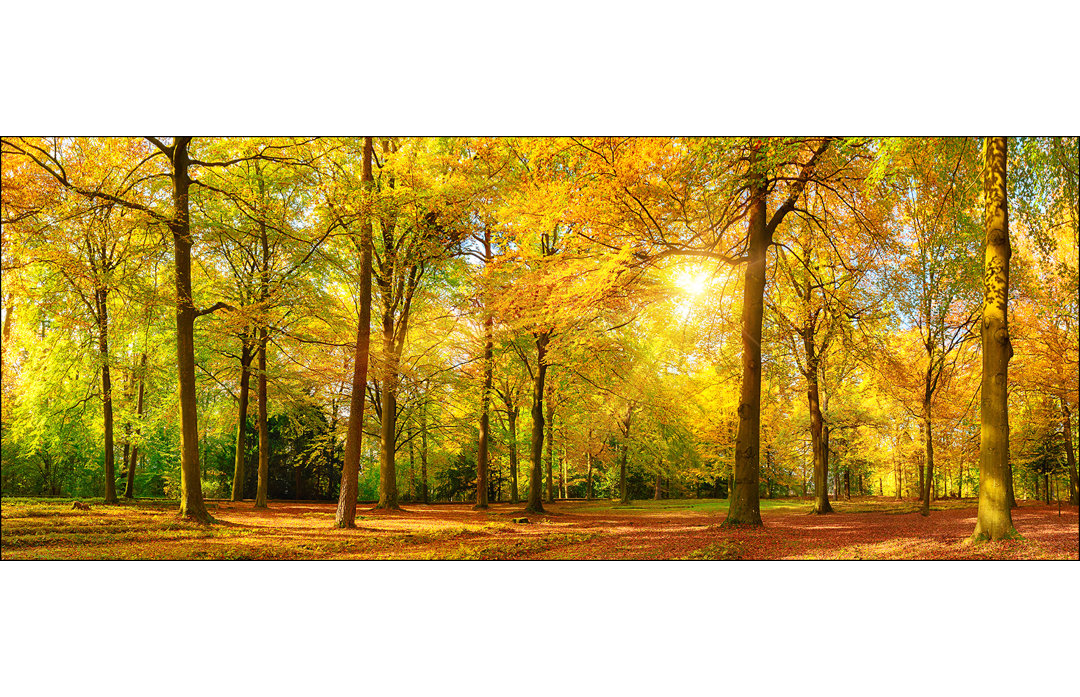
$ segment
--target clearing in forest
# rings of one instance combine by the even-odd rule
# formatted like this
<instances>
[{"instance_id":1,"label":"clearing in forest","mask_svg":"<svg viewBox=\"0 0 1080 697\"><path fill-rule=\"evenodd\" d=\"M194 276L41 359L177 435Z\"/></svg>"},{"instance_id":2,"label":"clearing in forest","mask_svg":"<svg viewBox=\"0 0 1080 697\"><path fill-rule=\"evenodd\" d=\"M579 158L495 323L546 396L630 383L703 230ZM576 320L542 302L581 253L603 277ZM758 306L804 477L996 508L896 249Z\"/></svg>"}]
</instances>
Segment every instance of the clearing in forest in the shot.
<instances>
[{"instance_id":1,"label":"clearing in forest","mask_svg":"<svg viewBox=\"0 0 1080 697\"><path fill-rule=\"evenodd\" d=\"M90 510L74 510L70 499L4 499L0 524L0 547L4 560L53 559L264 560L391 559L432 560L491 559L550 560L1001 559L1078 559L1078 508L1024 501L1012 517L1024 540L965 546L977 513L975 499L936 501L928 518L918 514L918 502L865 497L834 503L835 515L811 516L809 499L762 500L763 529L721 529L728 501L703 499L644 501L621 507L608 501L564 501L546 505L547 515L523 514L521 505L493 504L489 511L477 512L468 504L406 504L404 512L384 513L360 508L356 530L333 529L334 503L271 502L269 509L253 509L251 502L210 502L209 507L218 524L206 527L177 520L175 501L139 501L111 507L92 501ZM524 515L528 523L513 522Z\"/></svg>"}]
</instances>

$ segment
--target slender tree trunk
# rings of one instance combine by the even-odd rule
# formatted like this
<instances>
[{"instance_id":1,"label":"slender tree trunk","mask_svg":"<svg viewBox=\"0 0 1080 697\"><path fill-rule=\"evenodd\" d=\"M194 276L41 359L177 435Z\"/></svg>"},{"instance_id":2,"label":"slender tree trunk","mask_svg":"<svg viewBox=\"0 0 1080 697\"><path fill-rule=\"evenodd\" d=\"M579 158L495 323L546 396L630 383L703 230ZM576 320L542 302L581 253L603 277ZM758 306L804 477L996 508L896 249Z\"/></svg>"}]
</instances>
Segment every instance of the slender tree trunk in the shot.
<instances>
[{"instance_id":1,"label":"slender tree trunk","mask_svg":"<svg viewBox=\"0 0 1080 697\"><path fill-rule=\"evenodd\" d=\"M624 442L622 445L622 451L620 461L620 504L629 505L631 502L627 479L627 469L628 443Z\"/></svg>"},{"instance_id":2,"label":"slender tree trunk","mask_svg":"<svg viewBox=\"0 0 1080 697\"><path fill-rule=\"evenodd\" d=\"M511 504L519 504L518 471L517 434L517 421L519 410L517 406L510 407L509 404L507 410L509 425L509 453L511 484Z\"/></svg>"},{"instance_id":3,"label":"slender tree trunk","mask_svg":"<svg viewBox=\"0 0 1080 697\"><path fill-rule=\"evenodd\" d=\"M13 292L8 294L4 314L4 318L2 332L2 339L0 339L0 383L7 370L8 357L8 349L11 330L13 322L13 315L15 304L15 294Z\"/></svg>"},{"instance_id":4,"label":"slender tree trunk","mask_svg":"<svg viewBox=\"0 0 1080 697\"><path fill-rule=\"evenodd\" d=\"M560 476L560 495L562 499L568 498L567 489L567 461L566 457L565 446L563 446L561 461Z\"/></svg>"},{"instance_id":5,"label":"slender tree trunk","mask_svg":"<svg viewBox=\"0 0 1080 697\"><path fill-rule=\"evenodd\" d=\"M429 504L429 499L427 466L428 454L427 425L426 413L427 415L427 405L426 400L421 403L420 414L421 412L421 490L422 500L424 504Z\"/></svg>"},{"instance_id":6,"label":"slender tree trunk","mask_svg":"<svg viewBox=\"0 0 1080 697\"><path fill-rule=\"evenodd\" d=\"M729 493L729 509L723 526L741 525L762 526L758 488L759 465L761 372L761 345L767 253L771 238L766 221L766 183L763 176L756 174L751 179L751 199L748 212L749 259L746 266L742 315L742 377L733 472L734 484Z\"/></svg>"},{"instance_id":7,"label":"slender tree trunk","mask_svg":"<svg viewBox=\"0 0 1080 697\"><path fill-rule=\"evenodd\" d=\"M492 387L493 359L493 317L489 310L485 316L484 385L481 401L481 412L477 461L477 496L475 509L488 509L488 481L489 459L488 448L490 417L489 413ZM485 277L492 260L490 229L485 227L484 236L485 262Z\"/></svg>"},{"instance_id":8,"label":"slender tree trunk","mask_svg":"<svg viewBox=\"0 0 1080 697\"><path fill-rule=\"evenodd\" d=\"M661 475L658 471L655 476L654 487L654 500L661 500Z\"/></svg>"},{"instance_id":9,"label":"slender tree trunk","mask_svg":"<svg viewBox=\"0 0 1080 697\"><path fill-rule=\"evenodd\" d=\"M372 239L373 231L372 214L365 215L361 227L360 250L361 257L360 312L354 356L352 387L344 457L337 509L335 515L335 525L339 528L355 528L355 516L358 493L358 481L370 346L370 325L372 269ZM370 196L374 185L372 168L373 150L372 137L364 137L361 183L366 196ZM425 477L425 503L426 499L426 481Z\"/></svg>"},{"instance_id":10,"label":"slender tree trunk","mask_svg":"<svg viewBox=\"0 0 1080 697\"><path fill-rule=\"evenodd\" d=\"M546 502L551 503L553 500L553 479L552 475L553 453L553 430L554 412L553 395L548 382L548 386L546 409L546 431L547 429L545 458L546 468Z\"/></svg>"},{"instance_id":11,"label":"slender tree trunk","mask_svg":"<svg viewBox=\"0 0 1080 697\"><path fill-rule=\"evenodd\" d=\"M531 463L528 502L525 510L529 512L544 513L541 493L543 473L544 409L544 395L547 366L547 347L550 336L546 333L535 334L537 353L537 368L534 374L533 395L531 411L532 424L531 439Z\"/></svg>"},{"instance_id":12,"label":"slender tree trunk","mask_svg":"<svg viewBox=\"0 0 1080 697\"><path fill-rule=\"evenodd\" d=\"M147 361L147 354L143 352L140 359L139 378L139 383L137 395L136 414L138 424L135 429L135 441L132 446L128 463L125 490L123 496L128 499L134 499L135 474L139 451L139 439L141 435L141 423L144 407L145 374Z\"/></svg>"},{"instance_id":13,"label":"slender tree trunk","mask_svg":"<svg viewBox=\"0 0 1080 697\"><path fill-rule=\"evenodd\" d=\"M592 500L594 495L593 488L593 456L590 451L587 455L587 485L586 489L587 497L586 495L587 500Z\"/></svg>"},{"instance_id":14,"label":"slender tree trunk","mask_svg":"<svg viewBox=\"0 0 1080 697\"><path fill-rule=\"evenodd\" d=\"M979 503L976 526L971 537L972 541L1008 539L1018 537L1012 521L1008 497L1009 463L1008 380L1008 363L1012 355L1008 324L1009 265L1011 254L1009 235L1007 198L1007 138L993 137L986 140L985 150L984 185L986 241L984 263L984 298L981 328L982 357L980 471Z\"/></svg>"},{"instance_id":15,"label":"slender tree trunk","mask_svg":"<svg viewBox=\"0 0 1080 697\"><path fill-rule=\"evenodd\" d=\"M246 331L242 341L240 392L239 390L238 420L233 480L232 485L231 500L235 502L242 500L244 487L246 450L247 444L247 420L250 386L250 367L252 360L252 351Z\"/></svg>"},{"instance_id":16,"label":"slender tree trunk","mask_svg":"<svg viewBox=\"0 0 1080 697\"><path fill-rule=\"evenodd\" d=\"M174 217L168 224L173 235L176 295L177 364L180 423L181 496L179 511L180 517L204 523L214 522L206 508L202 494L199 455L194 349L194 322L196 315L191 293L191 249L193 240L190 232L189 199L190 178L188 174L189 160L187 149L191 137L176 137L171 149Z\"/></svg>"},{"instance_id":17,"label":"slender tree trunk","mask_svg":"<svg viewBox=\"0 0 1080 697\"><path fill-rule=\"evenodd\" d=\"M624 420L622 430L623 439L620 466L620 504L625 505L629 505L631 500L628 482L628 474L627 470L628 454L633 412L633 408L631 404Z\"/></svg>"},{"instance_id":18,"label":"slender tree trunk","mask_svg":"<svg viewBox=\"0 0 1080 697\"><path fill-rule=\"evenodd\" d=\"M259 508L267 508L268 500L269 441L268 422L268 408L266 366L266 353L268 341L268 333L266 327L261 327L259 331L258 366L258 423L259 441L257 493L254 507Z\"/></svg>"},{"instance_id":19,"label":"slender tree trunk","mask_svg":"<svg viewBox=\"0 0 1080 697\"><path fill-rule=\"evenodd\" d=\"M95 292L95 301L97 308L99 350L102 361L101 371L105 446L105 503L110 504L118 503L115 479L115 451L111 372L108 341L108 310L107 305L108 291L100 286Z\"/></svg>"},{"instance_id":20,"label":"slender tree trunk","mask_svg":"<svg viewBox=\"0 0 1080 697\"><path fill-rule=\"evenodd\" d=\"M1061 398L1061 406L1067 461L1067 465L1070 487L1070 494L1069 501L1070 505L1080 505L1080 484L1076 456L1072 438L1071 414L1068 404Z\"/></svg>"}]
</instances>

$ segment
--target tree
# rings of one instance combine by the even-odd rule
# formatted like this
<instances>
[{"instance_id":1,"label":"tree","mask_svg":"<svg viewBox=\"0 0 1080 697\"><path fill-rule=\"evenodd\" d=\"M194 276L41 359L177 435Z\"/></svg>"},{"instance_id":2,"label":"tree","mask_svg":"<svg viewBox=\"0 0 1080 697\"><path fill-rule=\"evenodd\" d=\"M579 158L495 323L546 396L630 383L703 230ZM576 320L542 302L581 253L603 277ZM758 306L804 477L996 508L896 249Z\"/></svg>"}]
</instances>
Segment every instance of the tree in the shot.
<instances>
[{"instance_id":1,"label":"tree","mask_svg":"<svg viewBox=\"0 0 1080 697\"><path fill-rule=\"evenodd\" d=\"M1007 492L1009 444L1008 395L1008 363L1012 353L1008 322L1009 274L1010 247L1007 190L1007 140L1003 137L986 138L984 145L984 183L986 244L984 262L984 296L981 327L983 357L980 411L981 420L979 504L976 525L970 539L975 542L1016 538L1018 534L1013 525Z\"/></svg>"},{"instance_id":2,"label":"tree","mask_svg":"<svg viewBox=\"0 0 1080 697\"><path fill-rule=\"evenodd\" d=\"M372 270L372 216L369 211L363 218L358 246L361 257L360 312L353 363L352 389L340 493L335 518L336 525L340 528L355 528L355 516L358 488L358 479L364 409L364 398L367 376L370 348L371 280ZM373 145L371 137L365 137L363 145L361 187L369 197L374 184L372 169ZM426 475L424 485L424 500L426 504Z\"/></svg>"}]
</instances>

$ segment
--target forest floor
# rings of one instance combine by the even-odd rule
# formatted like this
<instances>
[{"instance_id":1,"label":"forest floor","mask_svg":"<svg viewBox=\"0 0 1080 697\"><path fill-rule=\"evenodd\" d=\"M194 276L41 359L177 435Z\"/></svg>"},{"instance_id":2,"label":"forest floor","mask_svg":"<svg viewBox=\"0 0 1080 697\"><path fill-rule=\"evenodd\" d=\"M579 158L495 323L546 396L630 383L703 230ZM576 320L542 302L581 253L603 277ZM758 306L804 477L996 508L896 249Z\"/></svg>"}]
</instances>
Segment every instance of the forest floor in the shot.
<instances>
[{"instance_id":1,"label":"forest floor","mask_svg":"<svg viewBox=\"0 0 1080 697\"><path fill-rule=\"evenodd\" d=\"M271 501L268 509L254 509L251 502L210 501L207 505L218 524L205 526L179 521L174 501L139 500L110 507L92 499L90 510L72 510L72 499L3 499L0 503L0 553L3 559L190 560L254 560L397 559L424 560L507 559L560 560L688 559L692 560L901 559L1079 559L1078 508L1026 501L1013 511L1013 522L1024 539L971 546L963 544L975 526L976 499L935 501L929 517L919 516L916 501L861 497L834 502L835 515L809 515L809 499L762 500L763 529L722 529L728 501L712 499L648 500L621 507L609 501L567 501L545 504L546 515L524 514L523 505L493 504L488 511L474 511L469 504L403 504L403 512L384 513L360 506L354 531L333 528L335 504ZM512 522L526 516L529 523Z\"/></svg>"}]
</instances>

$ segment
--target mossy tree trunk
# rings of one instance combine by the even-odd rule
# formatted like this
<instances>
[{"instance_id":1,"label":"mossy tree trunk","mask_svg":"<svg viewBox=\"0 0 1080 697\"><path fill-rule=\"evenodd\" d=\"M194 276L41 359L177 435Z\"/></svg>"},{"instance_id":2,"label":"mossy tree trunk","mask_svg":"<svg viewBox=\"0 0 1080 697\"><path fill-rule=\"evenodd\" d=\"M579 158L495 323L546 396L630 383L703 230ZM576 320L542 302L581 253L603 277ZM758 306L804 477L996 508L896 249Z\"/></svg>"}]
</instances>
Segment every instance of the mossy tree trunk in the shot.
<instances>
[{"instance_id":1,"label":"mossy tree trunk","mask_svg":"<svg viewBox=\"0 0 1080 697\"><path fill-rule=\"evenodd\" d=\"M1008 383L1008 363L1012 355L1008 321L1009 266L1011 254L1009 235L1007 196L1007 139L1003 137L990 137L985 142L984 187L986 240L984 262L984 297L981 328L982 356L980 470L980 492L976 525L971 537L971 541L998 540L1018 537L1012 521L1008 498L1009 460Z\"/></svg>"}]
</instances>

